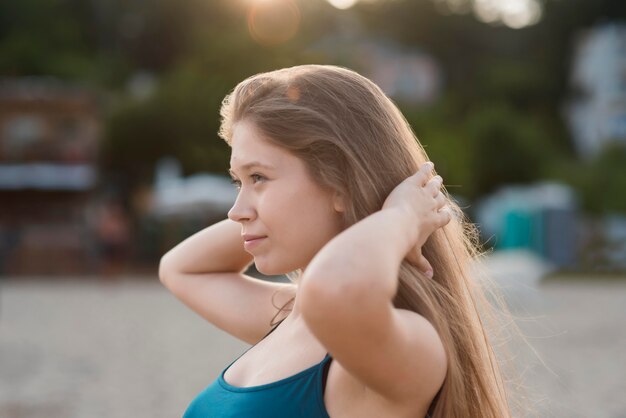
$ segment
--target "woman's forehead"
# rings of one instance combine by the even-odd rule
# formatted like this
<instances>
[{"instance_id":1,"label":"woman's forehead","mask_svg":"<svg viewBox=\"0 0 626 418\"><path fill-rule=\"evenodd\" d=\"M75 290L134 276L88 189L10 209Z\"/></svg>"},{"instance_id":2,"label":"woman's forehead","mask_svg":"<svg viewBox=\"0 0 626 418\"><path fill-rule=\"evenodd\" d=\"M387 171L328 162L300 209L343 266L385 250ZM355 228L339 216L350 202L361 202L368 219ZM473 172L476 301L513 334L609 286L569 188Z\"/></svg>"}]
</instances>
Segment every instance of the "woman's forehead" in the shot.
<instances>
[{"instance_id":1,"label":"woman's forehead","mask_svg":"<svg viewBox=\"0 0 626 418\"><path fill-rule=\"evenodd\" d=\"M292 155L287 151L265 140L256 130L251 123L245 122L241 122L235 125L231 142L231 156L230 163L232 171L244 171L255 166L270 170L275 170L293 164L296 157Z\"/></svg>"},{"instance_id":2,"label":"woman's forehead","mask_svg":"<svg viewBox=\"0 0 626 418\"><path fill-rule=\"evenodd\" d=\"M231 149L230 168L234 171L247 171L255 168L259 168L267 170L276 170L285 164L285 156L277 149L268 148L262 145L251 143L245 141L233 145Z\"/></svg>"}]
</instances>

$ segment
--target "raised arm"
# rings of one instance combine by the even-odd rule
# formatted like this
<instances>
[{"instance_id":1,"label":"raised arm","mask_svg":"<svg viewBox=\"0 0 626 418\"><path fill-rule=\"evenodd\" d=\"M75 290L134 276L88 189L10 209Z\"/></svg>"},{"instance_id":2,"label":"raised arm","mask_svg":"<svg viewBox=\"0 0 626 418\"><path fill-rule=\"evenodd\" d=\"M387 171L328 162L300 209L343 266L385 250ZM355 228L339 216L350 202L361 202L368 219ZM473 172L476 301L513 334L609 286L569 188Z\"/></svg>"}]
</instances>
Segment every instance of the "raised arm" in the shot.
<instances>
[{"instance_id":1,"label":"raised arm","mask_svg":"<svg viewBox=\"0 0 626 418\"><path fill-rule=\"evenodd\" d=\"M182 302L209 322L237 338L253 345L271 330L270 322L278 310L275 306L283 306L295 293L295 284L275 283L258 279L244 274L253 260L253 256L244 250L240 225L230 219L226 219L204 229L183 241L163 256L159 266L159 277L161 282Z\"/></svg>"},{"instance_id":2,"label":"raised arm","mask_svg":"<svg viewBox=\"0 0 626 418\"><path fill-rule=\"evenodd\" d=\"M225 219L206 228L189 237L167 252L161 259L159 269L159 275L162 281L167 278L168 272L174 271L179 273L192 274L223 272L243 272L249 267L253 260L253 256L244 250L241 234L241 225L229 219Z\"/></svg>"}]
</instances>

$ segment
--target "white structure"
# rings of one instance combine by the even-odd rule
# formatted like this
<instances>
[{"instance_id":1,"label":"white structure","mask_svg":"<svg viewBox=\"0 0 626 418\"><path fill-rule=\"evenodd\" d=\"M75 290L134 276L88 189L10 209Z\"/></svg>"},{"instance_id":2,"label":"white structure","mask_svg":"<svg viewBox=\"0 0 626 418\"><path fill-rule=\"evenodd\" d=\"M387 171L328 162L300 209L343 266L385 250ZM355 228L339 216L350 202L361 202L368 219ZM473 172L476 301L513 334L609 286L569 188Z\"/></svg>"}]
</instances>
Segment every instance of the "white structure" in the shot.
<instances>
[{"instance_id":1,"label":"white structure","mask_svg":"<svg viewBox=\"0 0 626 418\"><path fill-rule=\"evenodd\" d=\"M87 191L93 188L96 183L97 174L95 168L90 164L66 164L44 163L19 163L17 164L0 164L0 190L19 190L28 189L51 190L72 190Z\"/></svg>"},{"instance_id":2,"label":"white structure","mask_svg":"<svg viewBox=\"0 0 626 418\"><path fill-rule=\"evenodd\" d=\"M380 86L385 93L395 99L416 103L424 104L433 102L439 95L442 85L441 72L437 63L431 56L418 49L404 50L397 45L389 42L370 42L359 46L360 55L367 64L363 63L368 69L367 75Z\"/></svg>"},{"instance_id":3,"label":"white structure","mask_svg":"<svg viewBox=\"0 0 626 418\"><path fill-rule=\"evenodd\" d=\"M580 155L584 158L591 158L598 153L608 141L622 141L626 146L626 25L609 24L596 27L583 33L578 40L573 58L571 83L576 95L567 108L567 118L574 141Z\"/></svg>"},{"instance_id":4,"label":"white structure","mask_svg":"<svg viewBox=\"0 0 626 418\"><path fill-rule=\"evenodd\" d=\"M153 200L153 213L158 216L165 216L179 214L208 214L208 212L221 212L225 213L233 206L238 192L228 176L204 173L194 174L186 178L182 177L180 164L175 158L164 158L157 163Z\"/></svg>"},{"instance_id":5,"label":"white structure","mask_svg":"<svg viewBox=\"0 0 626 418\"><path fill-rule=\"evenodd\" d=\"M431 103L439 97L443 83L441 67L433 57L419 48L408 48L390 40L363 38L355 22L345 18L346 25L343 29L345 33L326 37L311 47L313 53L321 52L340 65L345 65L358 71L374 81L385 93L395 100L422 105Z\"/></svg>"}]
</instances>

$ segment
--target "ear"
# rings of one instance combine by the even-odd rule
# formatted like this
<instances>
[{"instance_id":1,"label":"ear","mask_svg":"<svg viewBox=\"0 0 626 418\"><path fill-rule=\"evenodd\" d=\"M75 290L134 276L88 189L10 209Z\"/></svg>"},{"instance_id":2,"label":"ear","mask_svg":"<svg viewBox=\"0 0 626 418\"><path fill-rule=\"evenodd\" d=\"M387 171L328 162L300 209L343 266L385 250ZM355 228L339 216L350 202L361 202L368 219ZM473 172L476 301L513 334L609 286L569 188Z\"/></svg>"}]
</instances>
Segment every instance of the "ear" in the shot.
<instances>
[{"instance_id":1,"label":"ear","mask_svg":"<svg viewBox=\"0 0 626 418\"><path fill-rule=\"evenodd\" d=\"M337 192L335 192L333 196L333 206L335 211L340 212L344 212L345 210L345 206L343 196L342 196Z\"/></svg>"}]
</instances>

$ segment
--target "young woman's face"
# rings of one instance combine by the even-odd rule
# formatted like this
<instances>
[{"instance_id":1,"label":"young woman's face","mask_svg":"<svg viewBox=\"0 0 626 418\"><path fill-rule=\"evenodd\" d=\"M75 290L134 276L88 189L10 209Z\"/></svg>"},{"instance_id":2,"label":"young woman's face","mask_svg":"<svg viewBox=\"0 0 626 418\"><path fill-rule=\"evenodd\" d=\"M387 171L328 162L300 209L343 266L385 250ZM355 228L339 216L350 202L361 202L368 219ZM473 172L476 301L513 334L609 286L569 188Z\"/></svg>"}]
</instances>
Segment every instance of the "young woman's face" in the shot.
<instances>
[{"instance_id":1,"label":"young woman's face","mask_svg":"<svg viewBox=\"0 0 626 418\"><path fill-rule=\"evenodd\" d=\"M271 144L262 138L252 123L243 121L234 126L231 142L231 174L239 187L239 193L236 201L228 213L230 219L241 224L243 234L266 237L257 241L245 244L246 250L254 256L255 265L260 272L268 275L283 274L300 268L304 269L317 252L333 237L341 231L340 202L333 198L333 194L322 189L311 180L302 161L283 149ZM259 163L268 167L258 165L245 167L252 163Z\"/></svg>"}]
</instances>

